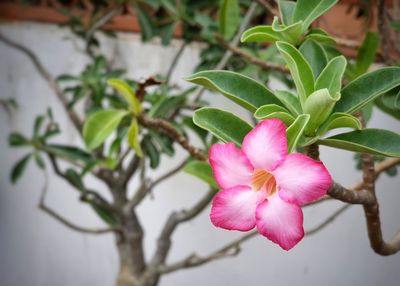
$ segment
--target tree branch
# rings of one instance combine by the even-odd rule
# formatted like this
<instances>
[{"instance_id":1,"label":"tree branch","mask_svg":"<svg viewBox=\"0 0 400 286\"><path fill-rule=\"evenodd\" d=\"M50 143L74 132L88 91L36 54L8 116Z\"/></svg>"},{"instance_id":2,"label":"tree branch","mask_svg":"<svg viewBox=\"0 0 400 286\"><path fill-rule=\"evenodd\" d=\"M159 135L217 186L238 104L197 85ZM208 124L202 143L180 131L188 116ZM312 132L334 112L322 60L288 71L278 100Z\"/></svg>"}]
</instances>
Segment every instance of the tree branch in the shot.
<instances>
[{"instance_id":1,"label":"tree branch","mask_svg":"<svg viewBox=\"0 0 400 286\"><path fill-rule=\"evenodd\" d=\"M181 145L183 149L184 149L195 158L202 161L207 161L207 156L199 149L190 144L186 137L184 136L171 124L169 122L159 118L153 118L143 113L138 117L138 120L142 125L156 130L161 133L166 135Z\"/></svg>"},{"instance_id":2,"label":"tree branch","mask_svg":"<svg viewBox=\"0 0 400 286\"><path fill-rule=\"evenodd\" d=\"M67 98L60 87L56 81L47 70L36 55L30 50L26 47L15 42L0 34L0 41L9 46L16 49L21 52L25 54L31 61L39 73L48 83L48 84L57 96L61 102L69 117L79 134L81 134L82 122L77 113L72 109L68 107L69 103Z\"/></svg>"},{"instance_id":3,"label":"tree branch","mask_svg":"<svg viewBox=\"0 0 400 286\"><path fill-rule=\"evenodd\" d=\"M47 175L45 177L45 184L42 190L42 192L40 198L38 207L45 212L61 223L69 228L79 232L93 234L101 234L113 232L117 232L121 230L119 227L101 228L87 228L79 226L76 225L65 218L50 208L45 204L45 199L47 192L48 188L48 184Z\"/></svg>"},{"instance_id":4,"label":"tree branch","mask_svg":"<svg viewBox=\"0 0 400 286\"><path fill-rule=\"evenodd\" d=\"M183 41L181 46L175 55L168 70L166 75L165 84L168 84L172 75L173 72L179 60L185 49L186 45L186 44L185 40L181 40Z\"/></svg>"}]
</instances>

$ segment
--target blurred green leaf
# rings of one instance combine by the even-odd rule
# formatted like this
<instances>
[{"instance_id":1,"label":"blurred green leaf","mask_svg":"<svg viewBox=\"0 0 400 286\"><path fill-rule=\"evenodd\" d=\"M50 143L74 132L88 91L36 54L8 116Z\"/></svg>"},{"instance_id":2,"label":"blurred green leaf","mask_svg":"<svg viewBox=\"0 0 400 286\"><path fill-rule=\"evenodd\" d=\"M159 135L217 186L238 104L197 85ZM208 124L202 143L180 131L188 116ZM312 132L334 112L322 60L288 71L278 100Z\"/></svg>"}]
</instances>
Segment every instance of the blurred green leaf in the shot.
<instances>
[{"instance_id":1,"label":"blurred green leaf","mask_svg":"<svg viewBox=\"0 0 400 286\"><path fill-rule=\"evenodd\" d=\"M17 182L17 180L21 177L23 173L26 168L27 164L32 156L32 154L27 154L15 164L11 171L10 179L13 184Z\"/></svg>"}]
</instances>

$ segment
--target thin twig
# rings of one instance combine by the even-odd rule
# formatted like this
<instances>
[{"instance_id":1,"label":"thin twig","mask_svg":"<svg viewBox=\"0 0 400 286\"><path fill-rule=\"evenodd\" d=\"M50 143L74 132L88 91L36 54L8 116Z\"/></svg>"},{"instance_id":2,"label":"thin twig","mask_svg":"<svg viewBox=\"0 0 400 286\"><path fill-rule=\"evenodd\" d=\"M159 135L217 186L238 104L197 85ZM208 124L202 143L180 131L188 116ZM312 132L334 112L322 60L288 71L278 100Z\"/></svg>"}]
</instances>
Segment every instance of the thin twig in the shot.
<instances>
[{"instance_id":1,"label":"thin twig","mask_svg":"<svg viewBox=\"0 0 400 286\"><path fill-rule=\"evenodd\" d=\"M187 158L184 160L178 165L164 174L162 175L151 183L149 186L149 188L153 189L154 188L159 184L166 180L167 179L181 171L184 166L186 165L190 158Z\"/></svg>"},{"instance_id":2,"label":"thin twig","mask_svg":"<svg viewBox=\"0 0 400 286\"><path fill-rule=\"evenodd\" d=\"M248 62L256 65L267 71L273 70L278 71L284 73L288 73L289 71L288 69L281 65L261 60L247 52L237 47L232 45L224 40L220 35L216 35L216 38L219 43L233 53L241 57Z\"/></svg>"},{"instance_id":3,"label":"thin twig","mask_svg":"<svg viewBox=\"0 0 400 286\"><path fill-rule=\"evenodd\" d=\"M258 7L257 2L252 2L244 17L240 27L238 31L233 39L230 43L231 46L235 47L239 44L240 38L242 34L245 30L250 22L253 16L256 11L257 5ZM219 70L224 69L229 60L233 54L231 50L227 50L217 65L215 66L214 70ZM205 89L204 87L199 87L196 91L194 97L193 95L194 101L192 102L197 102L201 97Z\"/></svg>"},{"instance_id":4,"label":"thin twig","mask_svg":"<svg viewBox=\"0 0 400 286\"><path fill-rule=\"evenodd\" d=\"M36 55L30 50L26 47L15 42L0 34L0 40L7 45L14 48L23 53L30 59L37 70L40 74L48 83L50 87L58 97L67 113L70 119L80 135L82 125L82 121L79 117L77 113L71 108L69 108L69 104L68 100L66 96L63 92L61 88L56 81L47 70Z\"/></svg>"},{"instance_id":5,"label":"thin twig","mask_svg":"<svg viewBox=\"0 0 400 286\"><path fill-rule=\"evenodd\" d=\"M182 40L182 44L181 46L175 55L167 72L165 82L166 86L168 84L175 68L176 67L178 62L184 51L186 46L186 41L184 40Z\"/></svg>"},{"instance_id":6,"label":"thin twig","mask_svg":"<svg viewBox=\"0 0 400 286\"><path fill-rule=\"evenodd\" d=\"M47 173L45 176L45 182L41 194L38 207L45 212L61 223L69 228L79 232L93 234L101 234L120 231L120 227L98 228L87 228L79 226L76 225L65 218L52 209L48 207L45 203L45 199L48 189L48 184Z\"/></svg>"},{"instance_id":7,"label":"thin twig","mask_svg":"<svg viewBox=\"0 0 400 286\"><path fill-rule=\"evenodd\" d=\"M166 135L181 145L183 149L184 149L195 158L199 160L206 161L208 157L203 152L203 151L196 147L190 144L187 138L178 131L172 124L165 120L158 118L153 118L145 114L141 114L138 118L139 122L144 126L155 129L161 133Z\"/></svg>"},{"instance_id":8,"label":"thin twig","mask_svg":"<svg viewBox=\"0 0 400 286\"><path fill-rule=\"evenodd\" d=\"M271 15L275 16L279 16L279 11L274 7L266 0L256 0L260 5L264 7L264 9L270 13Z\"/></svg>"}]
</instances>

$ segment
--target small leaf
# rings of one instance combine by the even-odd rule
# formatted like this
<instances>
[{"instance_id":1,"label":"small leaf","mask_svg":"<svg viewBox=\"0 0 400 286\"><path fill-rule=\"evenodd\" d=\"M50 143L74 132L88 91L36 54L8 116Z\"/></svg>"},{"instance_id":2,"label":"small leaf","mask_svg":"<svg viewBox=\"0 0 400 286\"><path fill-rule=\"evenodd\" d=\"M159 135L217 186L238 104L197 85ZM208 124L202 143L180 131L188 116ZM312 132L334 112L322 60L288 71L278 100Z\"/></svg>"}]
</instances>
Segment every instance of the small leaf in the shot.
<instances>
[{"instance_id":1,"label":"small leaf","mask_svg":"<svg viewBox=\"0 0 400 286\"><path fill-rule=\"evenodd\" d=\"M369 67L373 64L379 45L379 37L377 33L373 32L367 32L365 36L364 40L360 48L359 48L356 60L355 69L355 73L356 77L363 74L368 71Z\"/></svg>"},{"instance_id":2,"label":"small leaf","mask_svg":"<svg viewBox=\"0 0 400 286\"><path fill-rule=\"evenodd\" d=\"M335 112L353 113L360 109L381 95L395 87L400 85L400 67L386 67L363 75L354 80L341 90L341 94L342 96L340 101L336 105L334 109Z\"/></svg>"},{"instance_id":3,"label":"small leaf","mask_svg":"<svg viewBox=\"0 0 400 286\"><path fill-rule=\"evenodd\" d=\"M240 20L239 5L238 0L220 0L219 17L219 30L226 40L230 40L235 33L238 27Z\"/></svg>"},{"instance_id":4,"label":"small leaf","mask_svg":"<svg viewBox=\"0 0 400 286\"><path fill-rule=\"evenodd\" d=\"M381 110L387 114L399 120L400 120L400 89L396 88L395 89L390 91L379 97L374 101L375 105Z\"/></svg>"},{"instance_id":5,"label":"small leaf","mask_svg":"<svg viewBox=\"0 0 400 286\"><path fill-rule=\"evenodd\" d=\"M133 118L130 126L128 132L128 142L132 149L134 149L138 157L142 157L143 155L138 136L139 134L139 126L137 121L136 118Z\"/></svg>"},{"instance_id":6,"label":"small leaf","mask_svg":"<svg viewBox=\"0 0 400 286\"><path fill-rule=\"evenodd\" d=\"M361 122L355 117L351 115L350 114L337 112L330 115L326 121L320 127L317 132L317 134L321 136L327 132L327 131L332 130L338 128L351 128L359 130L362 126L361 127Z\"/></svg>"},{"instance_id":7,"label":"small leaf","mask_svg":"<svg viewBox=\"0 0 400 286\"><path fill-rule=\"evenodd\" d=\"M320 28L312 28L309 33L305 36L304 40L310 39L322 44L330 45L334 45L336 44L336 40L333 37L329 36L329 34L322 29Z\"/></svg>"},{"instance_id":8,"label":"small leaf","mask_svg":"<svg viewBox=\"0 0 400 286\"><path fill-rule=\"evenodd\" d=\"M326 88L328 89L330 94L334 95L340 92L342 83L342 79L346 66L347 62L344 56L340 56L332 59L328 63L319 76L316 81L315 88L316 90Z\"/></svg>"},{"instance_id":9,"label":"small leaf","mask_svg":"<svg viewBox=\"0 0 400 286\"><path fill-rule=\"evenodd\" d=\"M257 26L249 29L244 32L241 37L241 42L268 42L273 43L277 41L283 40L283 39L280 33L274 31L271 26L261 25L263 26Z\"/></svg>"},{"instance_id":10,"label":"small leaf","mask_svg":"<svg viewBox=\"0 0 400 286\"><path fill-rule=\"evenodd\" d=\"M270 118L276 118L280 119L284 122L286 126L288 126L293 123L294 119L295 120L293 116L289 114L288 110L280 106L273 104L267 104L269 105L260 106L254 114L254 117L259 120Z\"/></svg>"},{"instance_id":11,"label":"small leaf","mask_svg":"<svg viewBox=\"0 0 400 286\"><path fill-rule=\"evenodd\" d=\"M10 146L16 146L14 147L21 146L26 146L30 145L30 144L29 140L22 135L23 134L17 133L11 133L9 136L8 141Z\"/></svg>"},{"instance_id":12,"label":"small leaf","mask_svg":"<svg viewBox=\"0 0 400 286\"><path fill-rule=\"evenodd\" d=\"M275 16L272 25L272 29L276 32L280 33L285 41L286 41L294 45L298 45L296 44L301 40L302 28L302 21L297 22L288 26L284 25L279 25L279 21L278 17Z\"/></svg>"},{"instance_id":13,"label":"small leaf","mask_svg":"<svg viewBox=\"0 0 400 286\"><path fill-rule=\"evenodd\" d=\"M308 95L310 95L314 90L314 78L313 73L310 66L306 60L300 52L292 45L285 42L277 42L276 44L279 50L287 64L289 68L297 89L299 95L300 101L303 105Z\"/></svg>"},{"instance_id":14,"label":"small leaf","mask_svg":"<svg viewBox=\"0 0 400 286\"><path fill-rule=\"evenodd\" d=\"M273 93L275 93L275 95L283 104L293 115L298 115L302 113L302 108L298 98L296 95L288 91L281 90L277 90Z\"/></svg>"},{"instance_id":15,"label":"small leaf","mask_svg":"<svg viewBox=\"0 0 400 286\"><path fill-rule=\"evenodd\" d=\"M183 169L183 171L196 177L208 184L213 188L215 189L219 189L219 187L214 178L212 170L209 164L205 162L196 160L187 163Z\"/></svg>"},{"instance_id":16,"label":"small leaf","mask_svg":"<svg viewBox=\"0 0 400 286\"><path fill-rule=\"evenodd\" d=\"M305 41L302 44L299 49L300 51L311 66L315 80L318 77L327 64L327 57L326 53L323 48L320 44L312 40L309 39ZM318 89L317 86L316 89Z\"/></svg>"},{"instance_id":17,"label":"small leaf","mask_svg":"<svg viewBox=\"0 0 400 286\"><path fill-rule=\"evenodd\" d=\"M27 164L29 161L32 155L33 154L28 154L26 155L16 163L12 169L10 179L13 184L17 182L17 181L21 176L26 168Z\"/></svg>"},{"instance_id":18,"label":"small leaf","mask_svg":"<svg viewBox=\"0 0 400 286\"><path fill-rule=\"evenodd\" d=\"M310 114L310 119L305 131L307 136L311 136L315 135L316 130L329 116L335 104L340 98L340 94L338 92L335 97L331 96L327 88L321 89L316 91L309 96L306 101L304 107L304 114Z\"/></svg>"},{"instance_id":19,"label":"small leaf","mask_svg":"<svg viewBox=\"0 0 400 286\"><path fill-rule=\"evenodd\" d=\"M140 27L142 39L145 42L151 39L154 35L154 26L150 16L148 14L145 10L146 9L142 9L140 5L135 5L136 11L137 11L138 19Z\"/></svg>"},{"instance_id":20,"label":"small leaf","mask_svg":"<svg viewBox=\"0 0 400 286\"><path fill-rule=\"evenodd\" d=\"M294 151L300 138L302 136L306 126L309 121L310 117L311 116L307 114L303 114L298 116L294 122L287 128L286 133L287 138L288 142L288 152L290 153Z\"/></svg>"},{"instance_id":21,"label":"small leaf","mask_svg":"<svg viewBox=\"0 0 400 286\"><path fill-rule=\"evenodd\" d=\"M85 188L81 177L74 169L70 169L70 168L66 170L64 174L68 181L70 183L76 188L81 191L84 191Z\"/></svg>"},{"instance_id":22,"label":"small leaf","mask_svg":"<svg viewBox=\"0 0 400 286\"><path fill-rule=\"evenodd\" d=\"M93 149L101 145L105 140L118 126L123 117L129 113L124 110L109 109L107 110L102 110L91 114L88 119L85 123L83 130L83 135L85 143L88 149Z\"/></svg>"},{"instance_id":23,"label":"small leaf","mask_svg":"<svg viewBox=\"0 0 400 286\"><path fill-rule=\"evenodd\" d=\"M233 142L240 147L244 137L252 130L252 126L247 123L233 114L229 112L214 108L201 108L194 112L193 120L195 124L204 129L209 131L212 134L224 142Z\"/></svg>"},{"instance_id":24,"label":"small leaf","mask_svg":"<svg viewBox=\"0 0 400 286\"><path fill-rule=\"evenodd\" d=\"M386 156L391 157L400 157L400 135L390 131L379 129L364 129L340 134L318 141L318 143L324 145L346 150L358 152L367 153Z\"/></svg>"},{"instance_id":25,"label":"small leaf","mask_svg":"<svg viewBox=\"0 0 400 286\"><path fill-rule=\"evenodd\" d=\"M69 161L81 161L82 163L86 163L91 162L92 158L90 154L76 147L58 144L48 144L41 147L41 150L52 155L63 158Z\"/></svg>"},{"instance_id":26,"label":"small leaf","mask_svg":"<svg viewBox=\"0 0 400 286\"><path fill-rule=\"evenodd\" d=\"M35 152L34 154L34 158L37 165L40 169L45 169L45 165L44 161L39 152Z\"/></svg>"},{"instance_id":27,"label":"small leaf","mask_svg":"<svg viewBox=\"0 0 400 286\"><path fill-rule=\"evenodd\" d=\"M134 90L125 82L121 80L117 79L109 79L107 82L108 84L120 92L120 93L130 105L133 111L136 115L140 114L141 110L141 104L139 100L137 98Z\"/></svg>"},{"instance_id":28,"label":"small leaf","mask_svg":"<svg viewBox=\"0 0 400 286\"><path fill-rule=\"evenodd\" d=\"M286 25L290 25L294 22L292 20L293 18L293 14L296 6L296 2L290 1L279 0L278 2L280 15L281 15L282 22Z\"/></svg>"},{"instance_id":29,"label":"small leaf","mask_svg":"<svg viewBox=\"0 0 400 286\"><path fill-rule=\"evenodd\" d=\"M42 114L41 116L37 116L34 123L33 136L35 138L37 138L39 135L41 126L42 126L45 119L45 118Z\"/></svg>"},{"instance_id":30,"label":"small leaf","mask_svg":"<svg viewBox=\"0 0 400 286\"><path fill-rule=\"evenodd\" d=\"M259 107L266 104L274 104L281 105L280 101L277 99L271 91L258 82L250 78L234 72L226 71L203 71L192 75L186 79L187 81L204 86L212 90L220 92L228 98L249 110L253 112Z\"/></svg>"},{"instance_id":31,"label":"small leaf","mask_svg":"<svg viewBox=\"0 0 400 286\"><path fill-rule=\"evenodd\" d=\"M306 31L311 24L311 23L328 10L337 3L338 0L298 0L293 15L293 23L301 20L304 22L303 27L303 31Z\"/></svg>"},{"instance_id":32,"label":"small leaf","mask_svg":"<svg viewBox=\"0 0 400 286\"><path fill-rule=\"evenodd\" d=\"M145 153L150 159L150 167L153 169L157 168L160 162L160 154L155 145L149 136L145 136L143 139L142 143L143 145L143 150Z\"/></svg>"}]
</instances>

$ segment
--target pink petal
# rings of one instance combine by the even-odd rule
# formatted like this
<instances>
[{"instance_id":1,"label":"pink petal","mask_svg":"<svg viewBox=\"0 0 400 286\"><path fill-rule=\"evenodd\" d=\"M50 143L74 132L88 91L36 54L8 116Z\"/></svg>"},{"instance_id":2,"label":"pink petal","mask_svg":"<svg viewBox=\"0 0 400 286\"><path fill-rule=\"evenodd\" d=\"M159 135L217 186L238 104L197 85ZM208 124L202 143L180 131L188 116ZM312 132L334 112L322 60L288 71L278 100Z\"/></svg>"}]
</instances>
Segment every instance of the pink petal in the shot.
<instances>
[{"instance_id":1,"label":"pink petal","mask_svg":"<svg viewBox=\"0 0 400 286\"><path fill-rule=\"evenodd\" d=\"M243 151L255 169L262 169L270 171L274 170L279 163L284 160L284 159L287 154L287 145L285 125L280 119L267 119L258 124L254 129L247 134L243 141L242 148Z\"/></svg>"},{"instance_id":2,"label":"pink petal","mask_svg":"<svg viewBox=\"0 0 400 286\"><path fill-rule=\"evenodd\" d=\"M294 204L301 205L312 202L326 194L326 193L332 182L331 176L325 167L322 162L314 160L313 159L302 154L289 154L283 162L276 169L273 173L277 183L279 194L283 200Z\"/></svg>"},{"instance_id":3,"label":"pink petal","mask_svg":"<svg viewBox=\"0 0 400 286\"><path fill-rule=\"evenodd\" d=\"M227 189L239 185L251 185L251 176L253 171L253 167L247 158L241 150L236 147L234 143L228 143L226 144L214 144L211 148L209 154L209 159L213 172L215 178L221 189Z\"/></svg>"},{"instance_id":4,"label":"pink petal","mask_svg":"<svg viewBox=\"0 0 400 286\"><path fill-rule=\"evenodd\" d=\"M257 205L264 200L266 196L265 192L259 192L251 190L251 188L247 186L237 186L229 189L220 191L214 198L210 215L211 221L215 226L230 230L247 231L254 228L256 220L255 216Z\"/></svg>"},{"instance_id":5,"label":"pink petal","mask_svg":"<svg viewBox=\"0 0 400 286\"><path fill-rule=\"evenodd\" d=\"M301 209L299 206L285 202L278 195L274 195L267 200L259 204L256 210L256 224L258 232L280 246L285 250L289 250L295 246L304 236L303 223L303 214Z\"/></svg>"}]
</instances>

